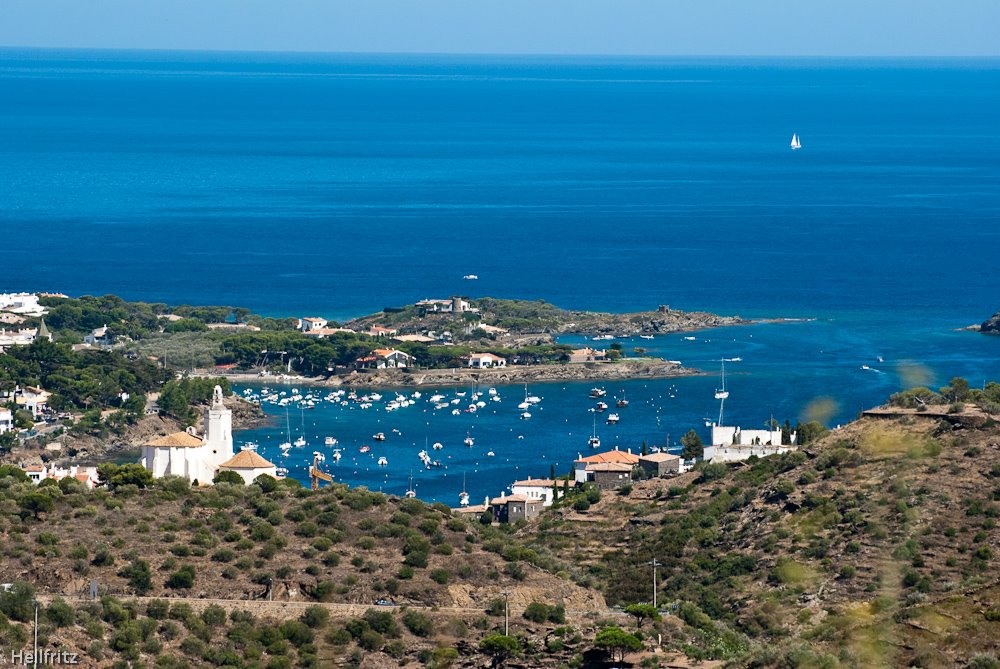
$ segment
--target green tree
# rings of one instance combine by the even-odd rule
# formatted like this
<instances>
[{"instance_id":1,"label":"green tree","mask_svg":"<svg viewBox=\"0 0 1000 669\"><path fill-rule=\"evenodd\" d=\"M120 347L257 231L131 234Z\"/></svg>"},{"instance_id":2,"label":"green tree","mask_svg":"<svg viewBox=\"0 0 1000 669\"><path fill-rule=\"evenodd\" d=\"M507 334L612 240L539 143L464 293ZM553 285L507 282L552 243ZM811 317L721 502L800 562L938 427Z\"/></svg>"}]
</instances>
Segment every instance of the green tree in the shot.
<instances>
[{"instance_id":1,"label":"green tree","mask_svg":"<svg viewBox=\"0 0 1000 669\"><path fill-rule=\"evenodd\" d=\"M595 646L608 654L612 661L623 662L627 653L641 650L643 646L642 641L636 636L617 627L606 627L595 636Z\"/></svg>"},{"instance_id":2,"label":"green tree","mask_svg":"<svg viewBox=\"0 0 1000 669\"><path fill-rule=\"evenodd\" d=\"M520 644L517 638L500 634L492 634L483 638L479 643L480 650L491 657L491 662L493 667L501 667L510 658L516 656L520 649Z\"/></svg>"},{"instance_id":3,"label":"green tree","mask_svg":"<svg viewBox=\"0 0 1000 669\"><path fill-rule=\"evenodd\" d=\"M277 479L267 474L260 474L254 479L253 483L259 486L264 493L270 493L277 489L278 483Z\"/></svg>"},{"instance_id":4,"label":"green tree","mask_svg":"<svg viewBox=\"0 0 1000 669\"><path fill-rule=\"evenodd\" d=\"M20 506L23 512L32 514L34 518L38 518L40 513L47 513L52 511L55 506L53 499L48 494L41 492L32 492L23 496L20 501Z\"/></svg>"},{"instance_id":5,"label":"green tree","mask_svg":"<svg viewBox=\"0 0 1000 669\"><path fill-rule=\"evenodd\" d=\"M120 465L108 463L98 466L99 485L107 485L111 490L126 485L134 485L140 488L145 488L151 486L153 482L153 474L141 464L133 463Z\"/></svg>"},{"instance_id":6,"label":"green tree","mask_svg":"<svg viewBox=\"0 0 1000 669\"><path fill-rule=\"evenodd\" d=\"M17 481L25 482L31 480L28 476L21 468L11 464L2 464L0 467L0 478L9 477L13 478Z\"/></svg>"},{"instance_id":7,"label":"green tree","mask_svg":"<svg viewBox=\"0 0 1000 669\"><path fill-rule=\"evenodd\" d=\"M650 604L643 604L633 604L625 607L624 612L636 618L637 626L640 630L645 620L659 621L661 616L657 608Z\"/></svg>"},{"instance_id":8,"label":"green tree","mask_svg":"<svg viewBox=\"0 0 1000 669\"><path fill-rule=\"evenodd\" d=\"M681 437L681 443L683 447L681 454L683 458L688 460L693 459L701 459L704 455L704 446L699 434L693 429L691 429Z\"/></svg>"},{"instance_id":9,"label":"green tree","mask_svg":"<svg viewBox=\"0 0 1000 669\"><path fill-rule=\"evenodd\" d=\"M213 483L217 484L222 483L227 483L241 486L245 484L243 477L237 472L229 470L223 470L216 474L216 475L213 479Z\"/></svg>"}]
</instances>

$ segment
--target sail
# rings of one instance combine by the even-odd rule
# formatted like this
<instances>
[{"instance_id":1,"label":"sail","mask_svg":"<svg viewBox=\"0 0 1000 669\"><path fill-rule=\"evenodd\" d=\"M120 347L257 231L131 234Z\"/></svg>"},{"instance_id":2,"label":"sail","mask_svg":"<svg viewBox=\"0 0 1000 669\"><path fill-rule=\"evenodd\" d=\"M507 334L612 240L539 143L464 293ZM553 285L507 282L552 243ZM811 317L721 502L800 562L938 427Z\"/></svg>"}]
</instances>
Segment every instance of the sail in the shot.
<instances>
[{"instance_id":1,"label":"sail","mask_svg":"<svg viewBox=\"0 0 1000 669\"><path fill-rule=\"evenodd\" d=\"M792 137L790 145L792 149L796 149L801 148L801 143L798 137L797 133L793 133L793 137Z\"/></svg>"}]
</instances>

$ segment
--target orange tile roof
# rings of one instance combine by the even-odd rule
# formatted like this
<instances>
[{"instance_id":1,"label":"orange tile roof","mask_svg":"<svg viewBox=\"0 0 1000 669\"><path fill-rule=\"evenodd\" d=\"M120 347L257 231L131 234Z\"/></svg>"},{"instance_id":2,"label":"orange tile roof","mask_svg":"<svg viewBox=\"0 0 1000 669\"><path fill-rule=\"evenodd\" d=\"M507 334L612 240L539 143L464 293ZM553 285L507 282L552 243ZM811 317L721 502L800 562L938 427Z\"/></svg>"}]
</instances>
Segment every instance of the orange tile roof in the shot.
<instances>
[{"instance_id":1,"label":"orange tile roof","mask_svg":"<svg viewBox=\"0 0 1000 669\"><path fill-rule=\"evenodd\" d=\"M612 462L605 462L603 463L594 463L590 464L586 467L587 471L600 472L628 472L632 470L632 468L628 463Z\"/></svg>"},{"instance_id":2,"label":"orange tile roof","mask_svg":"<svg viewBox=\"0 0 1000 669\"><path fill-rule=\"evenodd\" d=\"M145 445L156 447L197 447L203 445L203 440L186 432L179 432L156 438Z\"/></svg>"},{"instance_id":3,"label":"orange tile roof","mask_svg":"<svg viewBox=\"0 0 1000 669\"><path fill-rule=\"evenodd\" d=\"M267 460L256 452L248 450L243 450L232 458L219 465L220 468L241 469L250 469L271 468L276 466Z\"/></svg>"},{"instance_id":4,"label":"orange tile roof","mask_svg":"<svg viewBox=\"0 0 1000 669\"><path fill-rule=\"evenodd\" d=\"M540 487L551 488L557 484L560 486L564 485L564 480L556 481L549 479L528 479L526 480L516 481L511 484L512 487L518 486L521 487Z\"/></svg>"},{"instance_id":5,"label":"orange tile roof","mask_svg":"<svg viewBox=\"0 0 1000 669\"><path fill-rule=\"evenodd\" d=\"M637 464L639 460L639 456L625 451L615 450L605 452L596 454L576 460L575 462L590 464L595 463L614 463Z\"/></svg>"},{"instance_id":6,"label":"orange tile roof","mask_svg":"<svg viewBox=\"0 0 1000 669\"><path fill-rule=\"evenodd\" d=\"M640 456L640 459L652 462L662 462L666 461L679 460L681 456L664 452L659 452L655 453Z\"/></svg>"}]
</instances>

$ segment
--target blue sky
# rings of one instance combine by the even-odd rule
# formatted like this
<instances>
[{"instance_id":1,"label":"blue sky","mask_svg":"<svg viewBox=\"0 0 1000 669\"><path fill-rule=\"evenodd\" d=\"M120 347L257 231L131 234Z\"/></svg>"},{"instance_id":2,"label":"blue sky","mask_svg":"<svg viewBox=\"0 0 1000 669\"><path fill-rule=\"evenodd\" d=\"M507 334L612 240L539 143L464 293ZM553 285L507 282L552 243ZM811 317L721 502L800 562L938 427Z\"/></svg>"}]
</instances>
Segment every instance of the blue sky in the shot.
<instances>
[{"instance_id":1,"label":"blue sky","mask_svg":"<svg viewBox=\"0 0 1000 669\"><path fill-rule=\"evenodd\" d=\"M158 0L2 0L0 7L0 46L294 51L684 55L947 56L1000 56L1000 0L492 0Z\"/></svg>"}]
</instances>

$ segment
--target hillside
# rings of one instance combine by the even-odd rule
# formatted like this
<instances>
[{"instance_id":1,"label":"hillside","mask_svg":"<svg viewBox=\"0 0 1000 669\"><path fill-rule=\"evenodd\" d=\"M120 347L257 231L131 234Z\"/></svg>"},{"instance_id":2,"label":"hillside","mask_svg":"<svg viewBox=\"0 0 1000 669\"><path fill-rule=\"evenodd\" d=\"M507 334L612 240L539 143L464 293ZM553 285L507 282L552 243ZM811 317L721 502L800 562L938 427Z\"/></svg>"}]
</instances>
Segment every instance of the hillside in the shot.
<instances>
[{"instance_id":1,"label":"hillside","mask_svg":"<svg viewBox=\"0 0 1000 669\"><path fill-rule=\"evenodd\" d=\"M806 450L730 468L712 465L673 480L638 482L627 496L608 495L586 513L588 522L566 507L519 537L541 552L574 557L574 579L602 590L611 605L650 599L652 558L661 562L658 600L669 603L676 618L662 629L669 644L694 656L730 660L734 666L773 667L995 667L1000 635L1000 586L996 574L1000 535L995 523L1000 511L1000 431L993 420L953 421L906 416L894 419L866 418L836 431Z\"/></svg>"},{"instance_id":2,"label":"hillside","mask_svg":"<svg viewBox=\"0 0 1000 669\"><path fill-rule=\"evenodd\" d=\"M127 659L148 666L236 666L483 667L504 655L488 652L503 630L502 592L509 593L514 654L507 667L608 667L610 624L637 631L618 651L618 666L700 666L767 667L996 667L1000 641L1000 584L995 573L1000 542L1000 427L981 410L954 405L932 417L909 408L890 409L837 430L797 452L733 466L707 465L673 479L644 480L617 492L583 491L528 524L488 527L447 509L337 485L314 493L289 484L192 490L180 480L163 480L143 490L121 479L113 490L82 491L70 481L37 489L0 469L1 582L18 582L13 593L0 593L0 609L11 621L0 624L0 643L17 645L29 637L28 583L43 602L42 644L103 657L96 667ZM657 596L663 617L633 607L634 619L613 608L651 600L653 558L659 562ZM94 578L109 596L96 603L76 599Z\"/></svg>"},{"instance_id":3,"label":"hillside","mask_svg":"<svg viewBox=\"0 0 1000 669\"><path fill-rule=\"evenodd\" d=\"M532 666L554 666L571 658L579 641L546 645L546 635L579 636L563 623L593 627L592 620L609 613L601 596L556 575L553 563L516 547L506 529L485 526L453 516L448 508L337 485L315 493L286 483L268 488L221 485L194 491L181 479L161 480L151 486L136 472L128 472L112 489L87 492L72 479L37 489L6 467L0 471L0 507L3 513L0 582L15 583L14 592L0 594L0 611L13 621L29 621L30 586L47 606L42 615L42 647L105 659L90 666L110 666L113 660L141 661L144 666L351 666L388 667L433 654L437 648L460 648L465 666L482 666L490 661L478 651L478 640L503 624L502 590L508 591L511 613L525 656L540 655ZM0 644L21 647L30 626L0 618ZM519 613L533 603L551 620L528 622ZM95 580L104 599L93 603L83 600ZM375 606L383 598L395 606Z\"/></svg>"}]
</instances>

